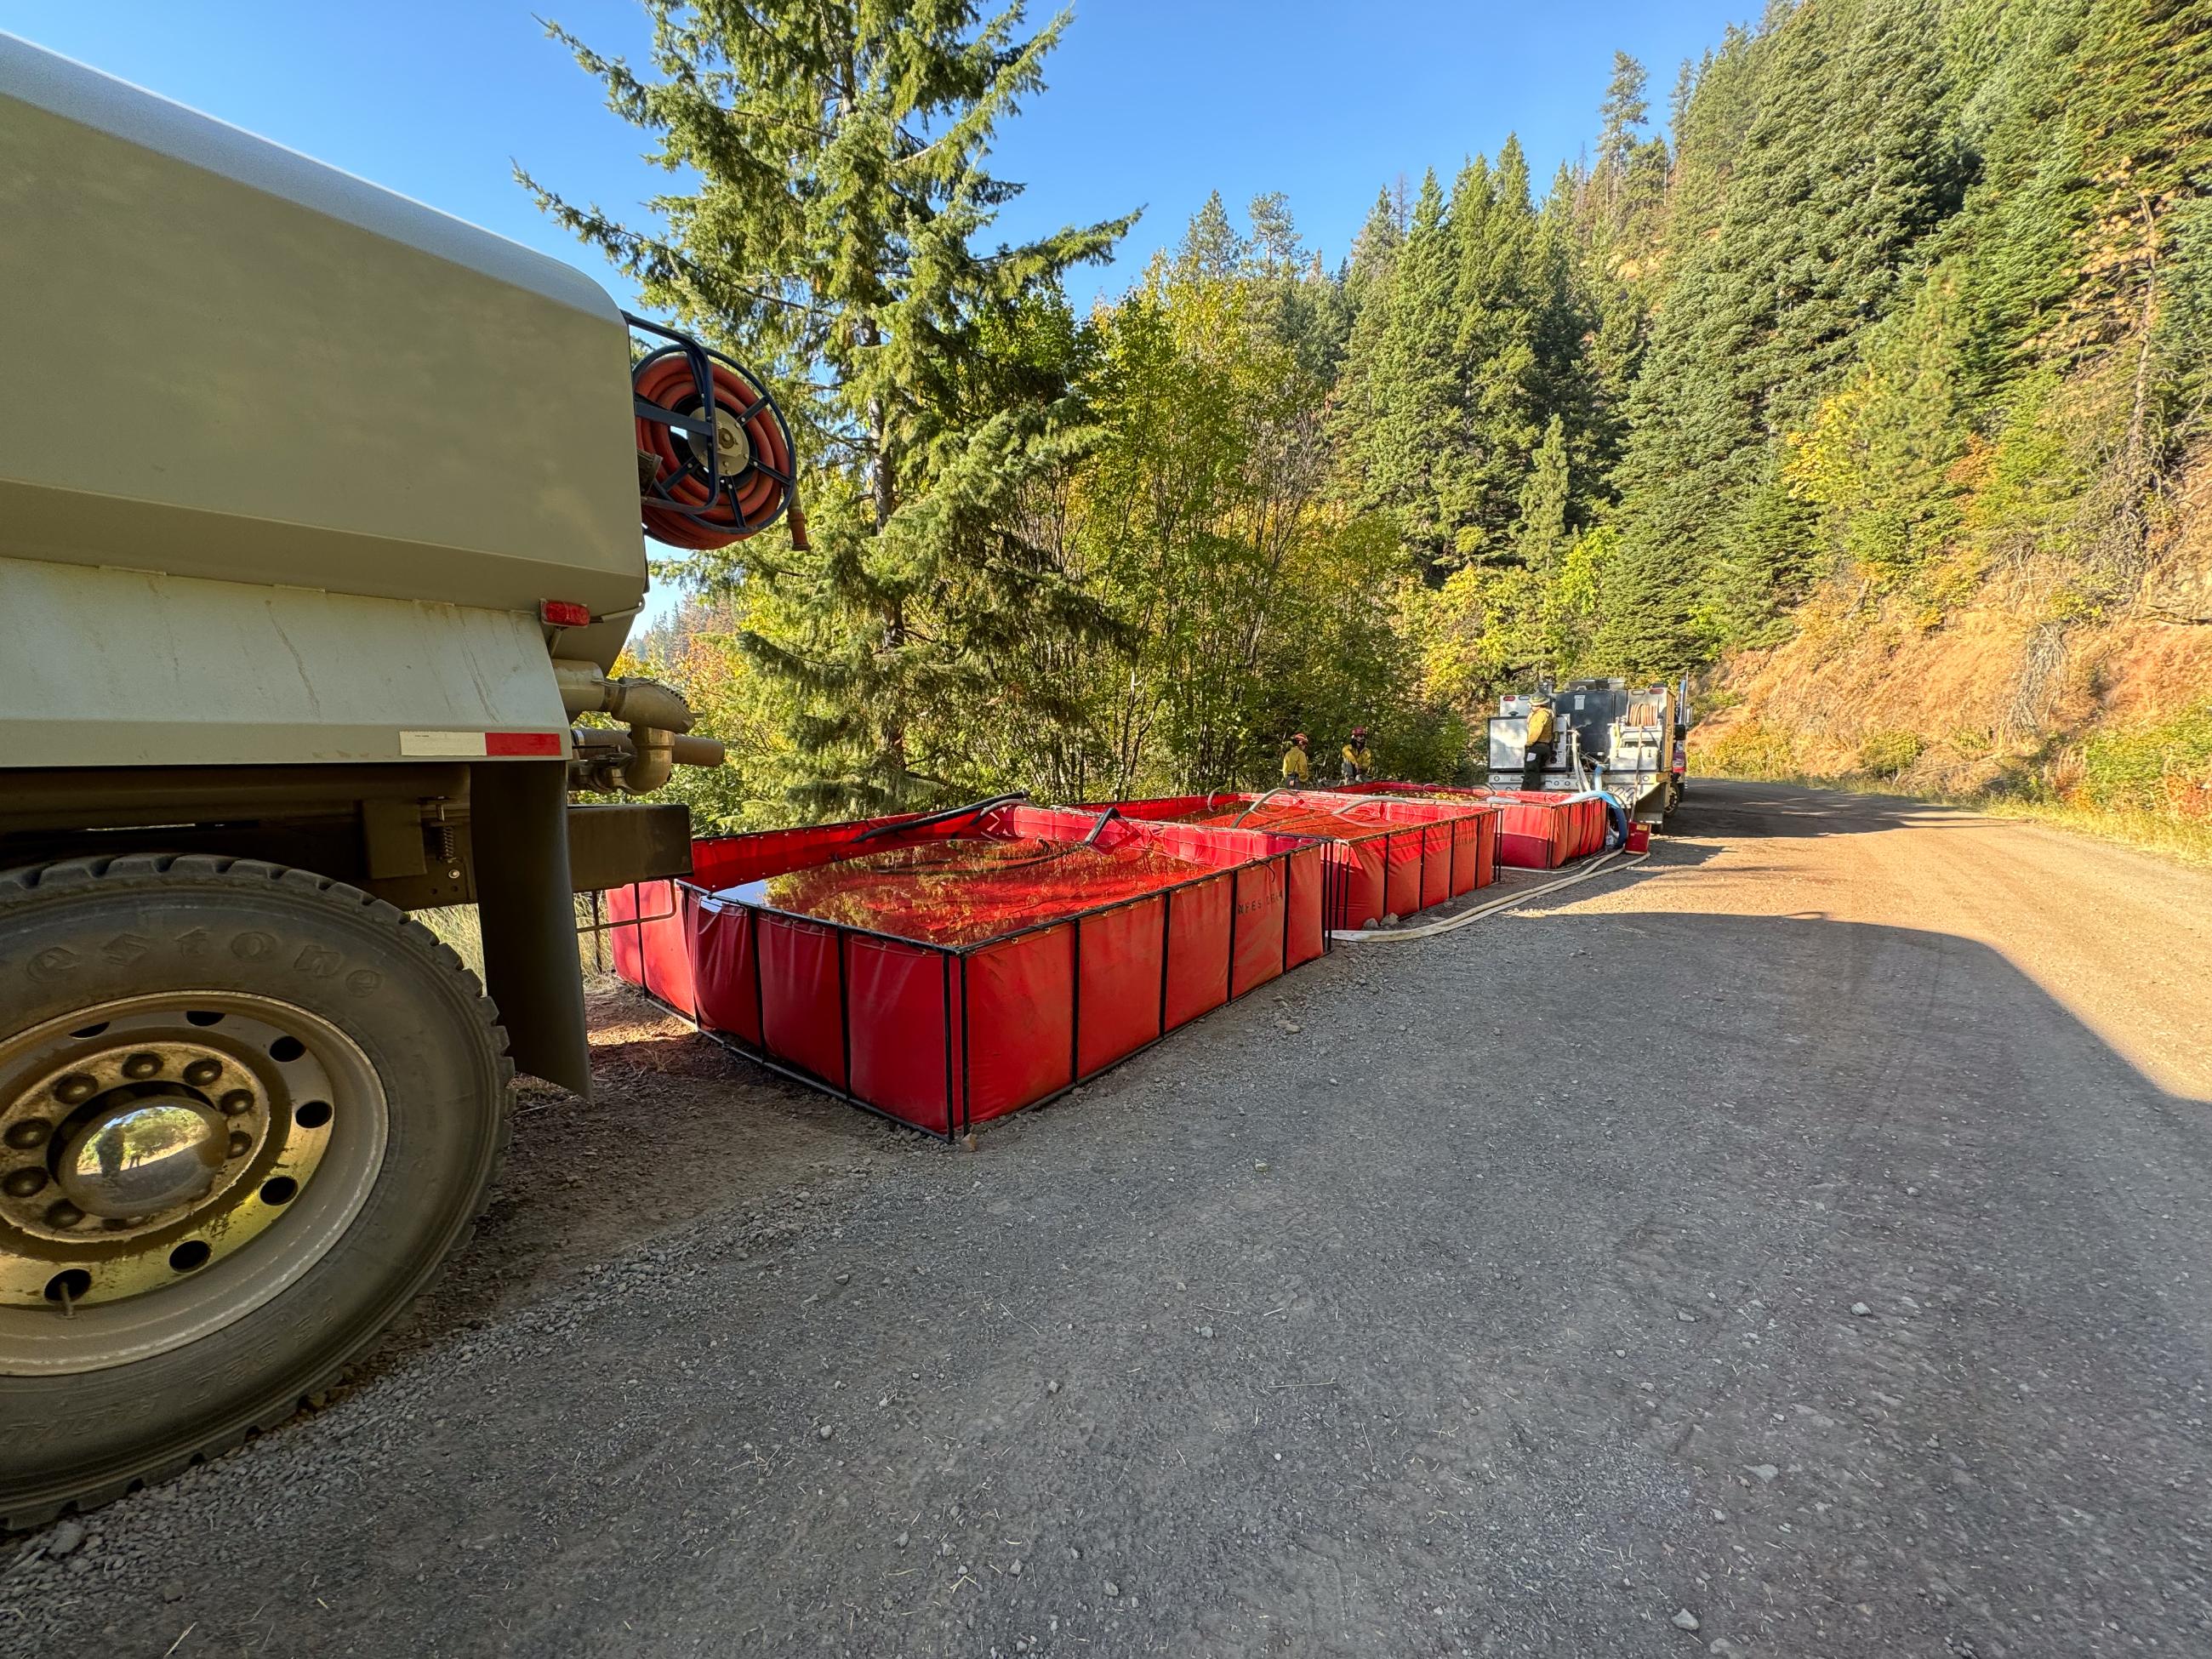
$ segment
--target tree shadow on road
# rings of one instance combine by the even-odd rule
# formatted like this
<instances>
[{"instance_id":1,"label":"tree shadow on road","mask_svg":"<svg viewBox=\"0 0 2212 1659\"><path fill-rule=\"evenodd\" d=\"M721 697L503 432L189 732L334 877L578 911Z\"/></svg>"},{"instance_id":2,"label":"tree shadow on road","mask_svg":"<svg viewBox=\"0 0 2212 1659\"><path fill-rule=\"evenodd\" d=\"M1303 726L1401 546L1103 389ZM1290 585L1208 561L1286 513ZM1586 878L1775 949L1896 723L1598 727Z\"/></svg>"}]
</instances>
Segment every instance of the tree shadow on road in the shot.
<instances>
[{"instance_id":1,"label":"tree shadow on road","mask_svg":"<svg viewBox=\"0 0 2212 1659\"><path fill-rule=\"evenodd\" d=\"M1696 780L1667 826L1674 836L1769 838L1868 834L1902 829L1963 829L1985 826L1996 821L1965 809L1904 797L1823 789L1803 786L1734 780Z\"/></svg>"}]
</instances>

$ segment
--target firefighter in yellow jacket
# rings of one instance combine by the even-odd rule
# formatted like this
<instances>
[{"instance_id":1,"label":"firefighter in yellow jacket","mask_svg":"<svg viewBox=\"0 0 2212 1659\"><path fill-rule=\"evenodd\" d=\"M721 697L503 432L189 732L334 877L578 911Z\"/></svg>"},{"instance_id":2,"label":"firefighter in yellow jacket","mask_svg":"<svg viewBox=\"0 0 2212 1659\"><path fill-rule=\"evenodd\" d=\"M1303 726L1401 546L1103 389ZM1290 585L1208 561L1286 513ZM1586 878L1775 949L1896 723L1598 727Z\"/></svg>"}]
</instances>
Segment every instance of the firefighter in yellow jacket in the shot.
<instances>
[{"instance_id":1,"label":"firefighter in yellow jacket","mask_svg":"<svg viewBox=\"0 0 2212 1659\"><path fill-rule=\"evenodd\" d=\"M1532 699L1532 706L1527 720L1522 782L1522 789L1534 791L1541 787L1543 774L1555 758L1557 727L1551 697L1540 693Z\"/></svg>"},{"instance_id":2,"label":"firefighter in yellow jacket","mask_svg":"<svg viewBox=\"0 0 2212 1659\"><path fill-rule=\"evenodd\" d=\"M1341 749L1341 783L1350 785L1365 782L1371 775L1371 757L1368 744L1368 729L1363 726L1353 728L1350 739Z\"/></svg>"},{"instance_id":3,"label":"firefighter in yellow jacket","mask_svg":"<svg viewBox=\"0 0 2212 1659\"><path fill-rule=\"evenodd\" d=\"M1309 737L1305 732L1296 733L1283 757L1281 765L1281 787L1305 787L1310 781L1310 767L1308 751Z\"/></svg>"}]
</instances>

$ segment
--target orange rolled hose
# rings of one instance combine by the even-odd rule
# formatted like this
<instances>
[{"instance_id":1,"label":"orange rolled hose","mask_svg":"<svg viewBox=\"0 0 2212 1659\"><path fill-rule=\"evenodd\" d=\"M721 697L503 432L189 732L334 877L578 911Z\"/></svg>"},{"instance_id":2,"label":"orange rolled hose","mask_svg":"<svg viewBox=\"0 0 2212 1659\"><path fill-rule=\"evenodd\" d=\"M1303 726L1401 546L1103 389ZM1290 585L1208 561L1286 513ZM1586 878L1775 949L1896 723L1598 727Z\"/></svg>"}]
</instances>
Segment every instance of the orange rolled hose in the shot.
<instances>
[{"instance_id":1,"label":"orange rolled hose","mask_svg":"<svg viewBox=\"0 0 2212 1659\"><path fill-rule=\"evenodd\" d=\"M804 519L794 501L792 442L779 409L749 374L726 360L708 353L714 404L744 438L744 455L720 454L718 489L709 491L703 445L665 422L641 414L635 420L637 447L655 460L655 480L641 498L641 520L646 533L665 544L695 551L723 548L763 531L788 511L793 546L805 547ZM695 418L703 412L703 401L690 356L678 347L652 353L638 364L632 377L635 396L682 417Z\"/></svg>"}]
</instances>

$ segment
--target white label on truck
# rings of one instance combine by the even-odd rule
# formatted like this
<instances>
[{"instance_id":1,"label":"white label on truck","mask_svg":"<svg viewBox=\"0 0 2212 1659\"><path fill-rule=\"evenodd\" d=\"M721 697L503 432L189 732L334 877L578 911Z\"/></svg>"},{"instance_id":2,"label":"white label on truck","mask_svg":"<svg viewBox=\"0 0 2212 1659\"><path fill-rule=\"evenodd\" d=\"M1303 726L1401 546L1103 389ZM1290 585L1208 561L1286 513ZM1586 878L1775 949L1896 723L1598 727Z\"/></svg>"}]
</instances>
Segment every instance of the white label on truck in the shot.
<instances>
[{"instance_id":1,"label":"white label on truck","mask_svg":"<svg viewBox=\"0 0 2212 1659\"><path fill-rule=\"evenodd\" d=\"M447 757L485 757L487 751L485 736L482 732L402 730L399 734L399 746L402 756Z\"/></svg>"},{"instance_id":2,"label":"white label on truck","mask_svg":"<svg viewBox=\"0 0 2212 1659\"><path fill-rule=\"evenodd\" d=\"M532 757L558 758L562 753L562 734L556 732L495 732L436 730L402 730L399 733L399 748L402 757L450 758Z\"/></svg>"}]
</instances>

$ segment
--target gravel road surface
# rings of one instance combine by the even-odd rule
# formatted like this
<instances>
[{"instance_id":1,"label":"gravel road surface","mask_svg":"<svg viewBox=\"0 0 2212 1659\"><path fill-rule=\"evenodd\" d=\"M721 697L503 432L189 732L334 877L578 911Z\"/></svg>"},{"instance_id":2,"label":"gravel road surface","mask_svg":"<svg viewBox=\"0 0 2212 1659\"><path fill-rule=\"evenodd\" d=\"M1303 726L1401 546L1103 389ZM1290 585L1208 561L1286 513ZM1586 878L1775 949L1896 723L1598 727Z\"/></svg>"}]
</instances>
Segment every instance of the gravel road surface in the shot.
<instances>
[{"instance_id":1,"label":"gravel road surface","mask_svg":"<svg viewBox=\"0 0 2212 1659\"><path fill-rule=\"evenodd\" d=\"M101 1656L717 1656L782 1650L862 1656L2043 1655L2212 1654L2212 878L2046 830L1879 798L1704 783L1649 860L1429 942L1349 945L1053 1105L948 1152L760 1073L634 1002L602 1000L597 1102L526 1092L512 1160L482 1232L408 1333L317 1411L177 1481L0 1546L0 1653Z\"/></svg>"}]
</instances>

